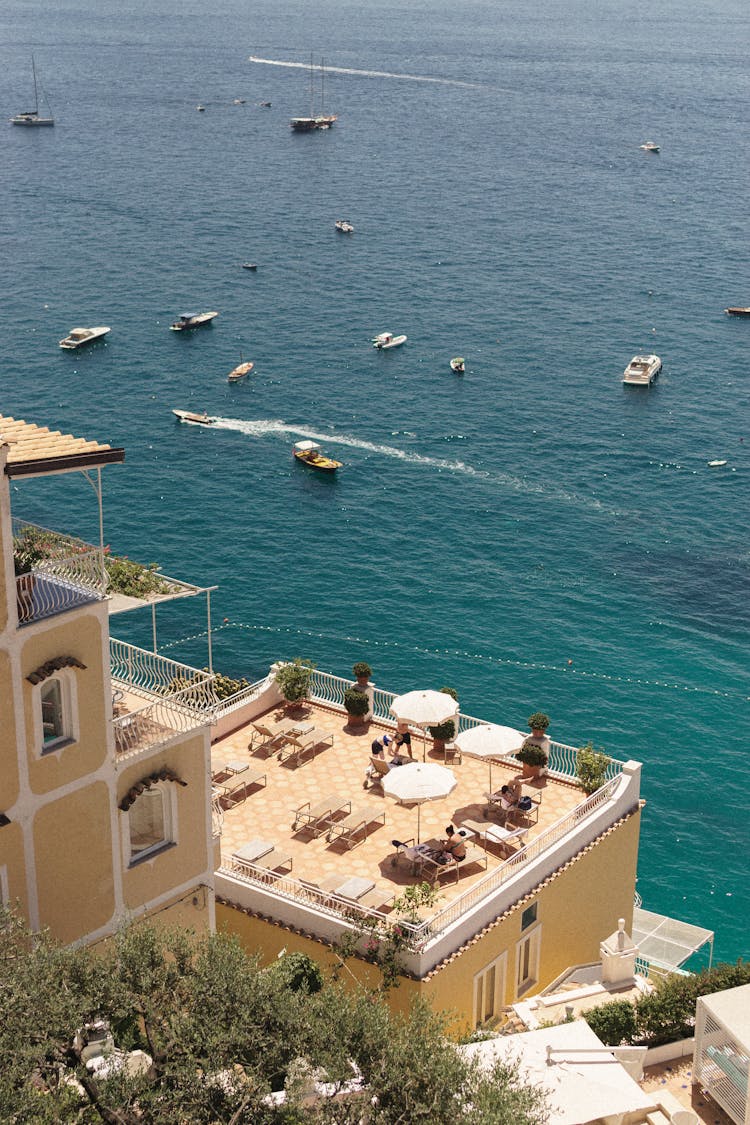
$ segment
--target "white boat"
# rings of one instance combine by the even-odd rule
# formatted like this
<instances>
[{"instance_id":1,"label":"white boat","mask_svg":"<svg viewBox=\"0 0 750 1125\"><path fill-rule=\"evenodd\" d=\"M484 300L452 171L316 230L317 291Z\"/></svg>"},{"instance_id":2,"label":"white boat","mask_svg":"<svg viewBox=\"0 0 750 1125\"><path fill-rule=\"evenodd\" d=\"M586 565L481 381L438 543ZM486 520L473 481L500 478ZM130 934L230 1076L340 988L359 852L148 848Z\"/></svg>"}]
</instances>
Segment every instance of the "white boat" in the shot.
<instances>
[{"instance_id":1,"label":"white boat","mask_svg":"<svg viewBox=\"0 0 750 1125\"><path fill-rule=\"evenodd\" d=\"M176 331L182 331L192 329L209 323L220 314L216 310L203 313L185 313L181 314L179 320L170 325L171 330Z\"/></svg>"},{"instance_id":2,"label":"white boat","mask_svg":"<svg viewBox=\"0 0 750 1125\"><path fill-rule=\"evenodd\" d=\"M353 233L354 229L353 225L347 220L336 220L335 224L335 228L339 231L343 233Z\"/></svg>"},{"instance_id":3,"label":"white boat","mask_svg":"<svg viewBox=\"0 0 750 1125\"><path fill-rule=\"evenodd\" d=\"M218 421L216 417L209 416L206 412L201 413L191 412L173 408L172 413L177 417L179 421L187 424L200 425L211 425Z\"/></svg>"},{"instance_id":4,"label":"white boat","mask_svg":"<svg viewBox=\"0 0 750 1125\"><path fill-rule=\"evenodd\" d=\"M726 460L718 459L707 462L708 467L721 467L726 466L727 462Z\"/></svg>"},{"instance_id":5,"label":"white boat","mask_svg":"<svg viewBox=\"0 0 750 1125\"><path fill-rule=\"evenodd\" d=\"M310 115L306 117L298 117L290 119L290 127L297 132L306 132L329 129L338 118L334 115L325 115L323 111L324 103L325 60L321 60L321 104L320 113L316 114L314 110L314 64L311 56L310 67Z\"/></svg>"},{"instance_id":6,"label":"white boat","mask_svg":"<svg viewBox=\"0 0 750 1125\"><path fill-rule=\"evenodd\" d=\"M31 127L38 126L54 126L54 121L46 94L42 91L45 102L47 106L48 116L40 116L39 111L39 105L37 81L34 58L32 54L32 67L34 91L34 109L21 112L10 119L11 123L15 125Z\"/></svg>"},{"instance_id":7,"label":"white boat","mask_svg":"<svg viewBox=\"0 0 750 1125\"><path fill-rule=\"evenodd\" d=\"M464 374L465 368L465 361L463 357L458 356L451 359L450 364L451 369L456 373Z\"/></svg>"},{"instance_id":8,"label":"white boat","mask_svg":"<svg viewBox=\"0 0 750 1125\"><path fill-rule=\"evenodd\" d=\"M254 362L240 362L228 375L228 382L237 382L249 374L254 369Z\"/></svg>"},{"instance_id":9,"label":"white boat","mask_svg":"<svg viewBox=\"0 0 750 1125\"><path fill-rule=\"evenodd\" d=\"M391 332L383 332L374 337L372 341L373 345L376 349L383 350L395 347L401 345L407 341L407 335L395 335Z\"/></svg>"},{"instance_id":10,"label":"white boat","mask_svg":"<svg viewBox=\"0 0 750 1125\"><path fill-rule=\"evenodd\" d=\"M660 146L652 141L646 141L645 143L639 146L643 151L651 153L660 153Z\"/></svg>"},{"instance_id":11,"label":"white boat","mask_svg":"<svg viewBox=\"0 0 750 1125\"><path fill-rule=\"evenodd\" d=\"M623 383L631 385L650 385L662 369L662 362L659 356L651 354L646 356L637 355L633 357L624 372Z\"/></svg>"},{"instance_id":12,"label":"white boat","mask_svg":"<svg viewBox=\"0 0 750 1125\"><path fill-rule=\"evenodd\" d=\"M64 349L69 350L78 348L93 341L102 337L111 331L110 326L98 326L89 328L81 327L73 328L67 336L59 341L59 346Z\"/></svg>"}]
</instances>

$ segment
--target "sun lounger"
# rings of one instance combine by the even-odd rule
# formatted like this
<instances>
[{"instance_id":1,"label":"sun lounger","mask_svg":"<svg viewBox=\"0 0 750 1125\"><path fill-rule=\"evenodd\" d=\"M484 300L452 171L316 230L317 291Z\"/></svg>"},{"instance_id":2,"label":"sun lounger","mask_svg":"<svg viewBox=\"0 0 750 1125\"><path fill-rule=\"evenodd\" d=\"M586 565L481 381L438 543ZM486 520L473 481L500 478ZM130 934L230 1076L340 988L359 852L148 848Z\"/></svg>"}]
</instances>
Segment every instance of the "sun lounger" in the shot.
<instances>
[{"instance_id":1,"label":"sun lounger","mask_svg":"<svg viewBox=\"0 0 750 1125\"><path fill-rule=\"evenodd\" d=\"M367 837L369 829L379 822L385 825L385 810L373 807L362 807L351 811L344 819L330 823L327 840L339 839L345 842L348 848L352 848Z\"/></svg>"},{"instance_id":2,"label":"sun lounger","mask_svg":"<svg viewBox=\"0 0 750 1125\"><path fill-rule=\"evenodd\" d=\"M295 722L290 719L283 719L279 721L259 721L251 723L252 735L248 748L250 752L264 752L269 756L277 752L281 747L286 736L295 729Z\"/></svg>"},{"instance_id":3,"label":"sun lounger","mask_svg":"<svg viewBox=\"0 0 750 1125\"><path fill-rule=\"evenodd\" d=\"M246 771L232 776L226 781L214 784L219 793L219 799L223 802L229 802L230 807L245 799L248 794L248 790L254 785L267 783L267 773Z\"/></svg>"},{"instance_id":4,"label":"sun lounger","mask_svg":"<svg viewBox=\"0 0 750 1125\"><path fill-rule=\"evenodd\" d=\"M370 761L369 776L366 776L363 786L365 789L370 786L382 789L383 778L387 775L391 767L385 760L371 756Z\"/></svg>"},{"instance_id":5,"label":"sun lounger","mask_svg":"<svg viewBox=\"0 0 750 1125\"><path fill-rule=\"evenodd\" d=\"M313 804L309 801L305 802L294 811L294 821L291 829L296 832L303 828L310 830L313 835L319 835L326 831L331 825L332 818L342 811L349 813L351 809L351 802L347 799L343 799L334 795L328 795Z\"/></svg>"},{"instance_id":6,"label":"sun lounger","mask_svg":"<svg viewBox=\"0 0 750 1125\"><path fill-rule=\"evenodd\" d=\"M333 746L334 738L333 733L322 729L315 728L305 735L289 734L284 737L278 756L279 762L288 762L294 769L307 756L313 757L318 749L322 749L328 746Z\"/></svg>"},{"instance_id":7,"label":"sun lounger","mask_svg":"<svg viewBox=\"0 0 750 1125\"><path fill-rule=\"evenodd\" d=\"M290 855L277 849L272 842L257 838L250 841L233 853L231 859L233 868L241 873L250 874L256 874L258 869L265 871L274 871L281 867L288 866L291 871L293 862Z\"/></svg>"},{"instance_id":8,"label":"sun lounger","mask_svg":"<svg viewBox=\"0 0 750 1125\"><path fill-rule=\"evenodd\" d=\"M445 876L454 876L457 883L463 871L477 864L487 869L488 863L487 852L470 844L466 844L466 857L460 861L449 858L445 864L431 858L426 858L421 865L424 876L431 882L438 881Z\"/></svg>"},{"instance_id":9,"label":"sun lounger","mask_svg":"<svg viewBox=\"0 0 750 1125\"><path fill-rule=\"evenodd\" d=\"M366 909L381 912L388 908L395 898L395 892L376 886L371 890L359 898L358 905Z\"/></svg>"}]
</instances>

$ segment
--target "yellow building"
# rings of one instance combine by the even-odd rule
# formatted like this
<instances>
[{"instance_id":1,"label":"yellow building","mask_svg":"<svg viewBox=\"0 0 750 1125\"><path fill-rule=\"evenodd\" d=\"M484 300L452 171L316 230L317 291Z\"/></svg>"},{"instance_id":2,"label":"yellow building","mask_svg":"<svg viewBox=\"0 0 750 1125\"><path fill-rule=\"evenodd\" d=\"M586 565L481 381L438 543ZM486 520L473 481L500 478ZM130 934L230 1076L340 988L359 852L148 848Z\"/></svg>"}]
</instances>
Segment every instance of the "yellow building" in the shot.
<instances>
[{"instance_id":1,"label":"yellow building","mask_svg":"<svg viewBox=\"0 0 750 1125\"><path fill-rule=\"evenodd\" d=\"M209 777L209 726L213 703L209 676L110 638L101 510L101 469L123 461L125 452L0 415L0 899L17 905L32 929L47 928L65 943L96 941L111 934L125 921L152 915L199 929L214 926L213 876L216 822L212 818ZM100 542L97 547L23 522L11 514L11 482L66 473L84 473L99 502Z\"/></svg>"}]
</instances>

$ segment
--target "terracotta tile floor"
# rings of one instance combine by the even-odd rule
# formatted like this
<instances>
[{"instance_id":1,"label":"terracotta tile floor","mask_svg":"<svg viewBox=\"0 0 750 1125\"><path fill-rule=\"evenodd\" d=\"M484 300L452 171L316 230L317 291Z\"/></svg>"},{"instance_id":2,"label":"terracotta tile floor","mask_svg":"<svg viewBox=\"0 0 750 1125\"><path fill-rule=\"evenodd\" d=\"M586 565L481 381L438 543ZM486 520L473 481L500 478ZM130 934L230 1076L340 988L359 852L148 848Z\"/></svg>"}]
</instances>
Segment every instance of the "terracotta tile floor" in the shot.
<instances>
[{"instance_id":1,"label":"terracotta tile floor","mask_svg":"<svg viewBox=\"0 0 750 1125\"><path fill-rule=\"evenodd\" d=\"M300 713L334 735L334 745L303 761L296 769L248 750L252 731L248 725L212 745L212 773L227 761L246 760L252 770L267 772L267 785L254 787L244 801L225 811L221 846L223 862L227 863L232 852L250 839L262 837L293 856L292 877L316 880L332 875L364 877L392 891L415 882L407 865L391 866L392 839L409 840L417 835L417 806L401 806L375 789L362 789L373 738L388 727L376 724L350 730L345 713L310 704ZM292 833L294 810L305 801L321 799L331 793L351 801L352 809L370 805L386 811L385 825L377 824L364 842L349 850L340 840L328 844L324 835L314 840L307 832ZM468 819L483 819L483 794L488 790L488 765L465 756L461 764L451 764L459 783L449 798L421 805L421 840L444 836L446 825ZM584 798L581 789L547 779L541 785L542 800L538 824L530 829L529 840L573 809ZM452 900L487 874L477 863L461 872L458 884L445 876L440 881L439 907ZM516 769L495 764L492 769L493 789L515 775ZM487 870L494 870L504 861L501 851L490 847ZM421 761L422 739L413 737L413 754ZM431 754L431 740L427 741L427 760L441 762L441 756ZM281 710L273 710L264 717L282 718Z\"/></svg>"},{"instance_id":2,"label":"terracotta tile floor","mask_svg":"<svg viewBox=\"0 0 750 1125\"><path fill-rule=\"evenodd\" d=\"M644 1073L644 1077L640 1084L643 1090L648 1092L666 1089L679 1101L684 1108L692 1110L703 1125L732 1125L731 1119L702 1089L699 1085L693 1086L691 1082L692 1068L692 1056L647 1068Z\"/></svg>"}]
</instances>

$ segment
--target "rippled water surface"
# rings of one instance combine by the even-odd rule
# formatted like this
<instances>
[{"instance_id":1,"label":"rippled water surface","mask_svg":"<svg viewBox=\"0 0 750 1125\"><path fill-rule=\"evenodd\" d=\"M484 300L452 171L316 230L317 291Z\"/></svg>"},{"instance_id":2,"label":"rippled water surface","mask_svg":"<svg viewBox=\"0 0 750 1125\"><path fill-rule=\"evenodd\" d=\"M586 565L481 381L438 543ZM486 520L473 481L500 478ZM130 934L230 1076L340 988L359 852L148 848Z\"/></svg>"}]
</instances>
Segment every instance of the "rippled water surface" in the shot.
<instances>
[{"instance_id":1,"label":"rippled water surface","mask_svg":"<svg viewBox=\"0 0 750 1125\"><path fill-rule=\"evenodd\" d=\"M553 716L552 735L643 762L644 813L638 888L647 906L716 930L718 957L748 955L747 786L749 571L748 322L724 316L726 304L750 304L746 47L750 17L740 0L623 6L612 2L415 4L280 3L255 13L239 0L220 5L64 0L53 7L12 1L0 11L0 97L8 115L27 106L32 51L58 123L47 131L6 127L1 166L0 246L6 267L0 411L126 447L126 466L105 471L106 535L113 548L198 583L213 584L214 665L229 673L259 677L273 659L300 654L338 674L365 657L383 688L453 685L465 711L518 727L540 706ZM49 479L13 492L15 514L96 536L96 504L85 482ZM200 607L190 600L159 613L159 643L174 657L202 665L207 658ZM295 136L287 119L309 111L308 58L327 58L326 106L340 118L332 131ZM301 436L318 438L345 466L334 480L319 478L292 462L290 445ZM622 368L640 350L662 355L664 371L651 391L622 387ZM77 353L61 353L56 342L75 324L110 324L108 342ZM213 327L188 335L167 330L182 309L219 309ZM211 430L175 424L170 408L205 409L221 419ZM117 620L116 634L150 645L150 616ZM404 348L377 354L369 339L383 329L408 333ZM225 377L242 355L256 363L251 378L231 387ZM463 379L448 370L455 353L468 359ZM333 229L343 216L356 226L350 238ZM646 138L662 144L658 157L639 150Z\"/></svg>"}]
</instances>

